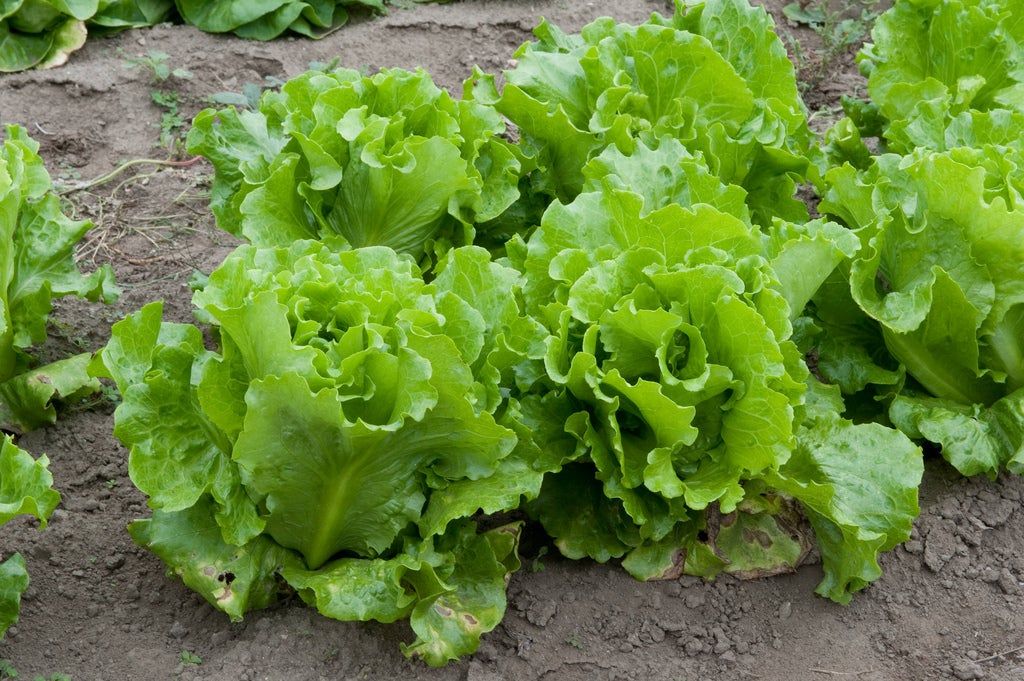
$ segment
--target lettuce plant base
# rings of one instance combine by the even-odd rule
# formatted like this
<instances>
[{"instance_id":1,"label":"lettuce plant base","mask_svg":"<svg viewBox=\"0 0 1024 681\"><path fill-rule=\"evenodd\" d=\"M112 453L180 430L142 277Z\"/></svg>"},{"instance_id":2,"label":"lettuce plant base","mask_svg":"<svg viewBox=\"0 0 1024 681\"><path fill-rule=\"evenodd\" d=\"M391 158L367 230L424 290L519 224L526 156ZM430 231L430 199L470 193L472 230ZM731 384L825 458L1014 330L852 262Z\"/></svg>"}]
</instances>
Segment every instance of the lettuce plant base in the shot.
<instances>
[{"instance_id":1,"label":"lettuce plant base","mask_svg":"<svg viewBox=\"0 0 1024 681\"><path fill-rule=\"evenodd\" d=\"M844 608L812 595L821 569L812 563L793 575L748 582L725 578L709 585L690 579L639 584L616 566L564 560L550 554L534 561L538 544L528 542L522 571L512 580L507 618L472 659L438 671L405 662L397 643L412 639L406 625L346 624L328 620L296 600L233 625L179 583L166 577L158 558L133 546L123 526L148 511L126 475L124 450L113 440L111 406L103 403L20 440L24 448L50 454L52 472L65 500L44 533L22 520L3 527L0 551L21 550L33 578L19 623L0 646L0 659L9 659L24 679L62 671L77 681L144 679L301 681L339 678L503 681L621 679L858 679L872 681L973 678L1005 680L1024 678L1024 659L1013 656L973 663L1024 644L1024 595L1018 582L1024 577L1024 478L966 481L933 459L922 494L922 514L911 542L883 558L884 577ZM147 75L124 69L117 47L132 55L158 49L196 76L179 86L184 116L194 115L207 95L270 76L287 77L338 54L353 68L424 65L445 86L456 87L473 63L497 71L540 15L573 29L602 14L638 22L665 3L645 0L596 0L587 2L466 0L454 5L424 7L346 29L320 43L284 41L265 45L211 36L180 26L135 32L89 44L61 71L0 77L0 108L6 121L24 124L40 142L52 175L101 176L129 158L165 156L156 144L160 113L150 102ZM190 321L188 278L194 269L209 271L234 247L233 238L214 228L198 194L208 168L198 166L160 171L145 184L126 184L106 206L107 242L97 249L98 262L111 262L126 293L113 311L72 303L60 304L54 318L91 347L101 344L110 322L150 300L165 298L167 319ZM861 82L845 56L810 95L811 104L830 105ZM75 199L95 219L96 196L109 197L117 182ZM816 34L789 28L814 55ZM181 651L196 653L203 664L182 665ZM68 347L53 347L53 357L68 353ZM784 2L771 2L778 18ZM175 216L164 222L139 217Z\"/></svg>"}]
</instances>

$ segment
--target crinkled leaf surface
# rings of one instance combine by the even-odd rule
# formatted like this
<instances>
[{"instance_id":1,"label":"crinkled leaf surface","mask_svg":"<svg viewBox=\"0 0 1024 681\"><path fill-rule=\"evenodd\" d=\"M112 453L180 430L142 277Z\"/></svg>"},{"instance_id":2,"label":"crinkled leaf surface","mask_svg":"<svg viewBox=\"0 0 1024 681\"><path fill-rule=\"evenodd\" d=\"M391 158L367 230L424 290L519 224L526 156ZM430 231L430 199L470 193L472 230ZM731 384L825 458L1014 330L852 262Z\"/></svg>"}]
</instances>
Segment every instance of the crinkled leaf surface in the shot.
<instances>
[{"instance_id":1,"label":"crinkled leaf surface","mask_svg":"<svg viewBox=\"0 0 1024 681\"><path fill-rule=\"evenodd\" d=\"M506 126L494 108L475 100L457 100L435 86L426 73L392 69L367 78L354 71L310 72L287 83L280 93L266 93L257 112L207 111L200 114L189 137L189 149L210 159L217 170L212 194L219 226L258 245L285 245L297 239L339 237L354 247L383 245L418 256L436 243L458 243L472 238L474 224L494 221L517 200L521 163L512 146L500 138Z\"/></svg>"},{"instance_id":2,"label":"crinkled leaf surface","mask_svg":"<svg viewBox=\"0 0 1024 681\"><path fill-rule=\"evenodd\" d=\"M797 93L794 71L766 13L739 0L711 0L686 9L680 2L676 16L669 19L656 14L648 23L636 27L603 18L584 28L580 36L569 36L545 22L535 30L536 42L524 45L517 53L517 66L505 74L507 82L497 105L524 133L524 144L538 159L537 186L564 202L573 199L584 187L583 166L604 149L615 146L628 155L639 140L656 147L665 137L681 141L691 152L703 154L713 172L726 183L743 186L756 221L767 225L773 216L795 219L806 217L806 210L793 198L795 179L807 171L810 140L805 111Z\"/></svg>"},{"instance_id":3,"label":"crinkled leaf surface","mask_svg":"<svg viewBox=\"0 0 1024 681\"><path fill-rule=\"evenodd\" d=\"M329 617L388 621L408 617L419 638L407 651L435 665L467 653L501 620L507 574L516 567L517 529L480 532L464 521L482 507L494 512L516 508L521 497L504 489L507 480L525 467L534 482L521 493L536 496L542 468L532 469L536 450L521 450L512 458L516 431L499 423L478 386L530 359L531 342L517 334L532 329L512 296L500 311L486 302L499 299L488 287L503 286L507 295L520 284L517 272L491 262L485 250L473 248L451 250L437 285L427 283L411 259L385 247L350 249L314 241L299 241L280 248L241 247L212 275L193 300L217 331L217 350L208 350L197 327L162 322L160 304L152 304L115 325L111 341L94 363L93 373L115 379L124 399L115 416L117 435L129 446L132 480L148 495L153 517L132 524L132 538L161 557L184 582L233 618L276 601L286 580ZM436 495L438 512L423 516ZM508 424L522 428L526 417Z\"/></svg>"},{"instance_id":4,"label":"crinkled leaf surface","mask_svg":"<svg viewBox=\"0 0 1024 681\"><path fill-rule=\"evenodd\" d=\"M917 490L923 473L922 452L903 433L875 424L854 425L832 413L813 418L803 425L797 435L798 445L788 463L769 481L771 485L796 498L803 506L814 529L824 566L825 577L818 587L818 593L843 603L849 602L851 595L879 577L878 554L890 549L909 538L912 521L918 514Z\"/></svg>"},{"instance_id":5,"label":"crinkled leaf surface","mask_svg":"<svg viewBox=\"0 0 1024 681\"><path fill-rule=\"evenodd\" d=\"M963 474L996 473L1024 444L1014 426L992 438L985 433L1012 413L1010 395L1024 387L1024 278L1019 263L1024 261L1024 210L1019 199L1021 153L986 144L978 148L959 147L946 151L919 150L907 156L885 155L875 158L870 168L857 172L848 166L835 169L826 176L831 188L821 208L855 223L862 246L849 268L849 295L832 286L817 293L823 331L819 361L824 372L837 378L845 391L854 393L871 383L901 386L892 364L912 378L911 392L891 407L889 416L910 435L948 444L945 455ZM865 202L874 210L859 213Z\"/></svg>"}]
</instances>

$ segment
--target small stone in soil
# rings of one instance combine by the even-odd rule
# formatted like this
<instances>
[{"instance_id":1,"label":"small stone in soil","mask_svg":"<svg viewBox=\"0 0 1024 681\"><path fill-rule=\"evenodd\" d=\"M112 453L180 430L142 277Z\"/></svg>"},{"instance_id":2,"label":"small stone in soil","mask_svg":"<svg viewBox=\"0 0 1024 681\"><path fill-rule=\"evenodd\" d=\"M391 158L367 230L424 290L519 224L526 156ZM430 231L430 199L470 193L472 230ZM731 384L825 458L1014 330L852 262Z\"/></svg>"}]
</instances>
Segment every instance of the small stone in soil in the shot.
<instances>
[{"instance_id":1,"label":"small stone in soil","mask_svg":"<svg viewBox=\"0 0 1024 681\"><path fill-rule=\"evenodd\" d=\"M705 597L703 593L694 593L686 596L685 601L686 608L694 609L704 605L705 601Z\"/></svg>"},{"instance_id":2,"label":"small stone in soil","mask_svg":"<svg viewBox=\"0 0 1024 681\"><path fill-rule=\"evenodd\" d=\"M1000 571L998 582L999 586L1005 594L1014 594L1018 593L1020 589L1016 579L1013 576L1008 569L1004 568Z\"/></svg>"},{"instance_id":3,"label":"small stone in soil","mask_svg":"<svg viewBox=\"0 0 1024 681\"><path fill-rule=\"evenodd\" d=\"M553 601L548 601L536 604L527 611L526 618L530 623L540 627L545 627L556 614L557 606Z\"/></svg>"},{"instance_id":4,"label":"small stone in soil","mask_svg":"<svg viewBox=\"0 0 1024 681\"><path fill-rule=\"evenodd\" d=\"M985 669L981 665L976 662L970 661L965 661L954 664L953 669L954 676L962 681L970 681L979 679L983 679L986 675Z\"/></svg>"},{"instance_id":5,"label":"small stone in soil","mask_svg":"<svg viewBox=\"0 0 1024 681\"><path fill-rule=\"evenodd\" d=\"M65 506L68 510L76 512L90 512L98 510L100 507L100 503L95 499L72 499L65 502Z\"/></svg>"}]
</instances>

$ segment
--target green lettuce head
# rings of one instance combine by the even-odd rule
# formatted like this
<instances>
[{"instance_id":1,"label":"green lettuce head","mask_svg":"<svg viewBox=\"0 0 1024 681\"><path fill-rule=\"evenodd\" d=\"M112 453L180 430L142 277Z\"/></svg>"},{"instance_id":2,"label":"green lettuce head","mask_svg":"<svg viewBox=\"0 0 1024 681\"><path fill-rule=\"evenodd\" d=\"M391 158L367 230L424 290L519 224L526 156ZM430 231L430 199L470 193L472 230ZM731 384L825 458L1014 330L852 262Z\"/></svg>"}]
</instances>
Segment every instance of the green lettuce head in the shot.
<instances>
[{"instance_id":1,"label":"green lettuce head","mask_svg":"<svg viewBox=\"0 0 1024 681\"><path fill-rule=\"evenodd\" d=\"M355 71L311 72L290 81L278 92L264 94L259 111L209 110L200 113L189 136L189 151L208 157L216 168L212 204L219 226L260 246L285 245L299 239L339 238L352 247L385 246L419 257L429 250L441 252L451 244L472 243L476 225L497 219L517 200L520 165L513 147L501 138L505 125L495 109L471 100L457 100L435 86L426 73L394 69L367 78Z\"/></svg>"},{"instance_id":2,"label":"green lettuce head","mask_svg":"<svg viewBox=\"0 0 1024 681\"><path fill-rule=\"evenodd\" d=\"M800 226L777 221L770 239L746 219L742 191L723 184L677 140L666 139L654 149L640 144L630 157L609 149L585 168L583 192L570 204L553 203L528 241L509 245L510 258L525 272L524 294L529 309L547 328L545 374L529 389L513 395L525 436L541 451L551 452L540 496L528 506L567 557L624 558L623 567L639 578L674 577L684 572L710 577L723 571L744 575L768 574L793 568L807 555L811 540L799 521L801 513L811 520L826 567L820 592L842 602L879 575L877 554L906 539L917 508L916 488L921 476L920 452L901 433L879 426L856 426L841 418L842 401L811 377L794 342L792 321L823 280L858 248L853 236L839 226L819 221ZM869 480L861 475L881 459L885 472ZM635 184L643 193L626 189L624 178L661 178ZM886 516L876 515L878 498L889 499Z\"/></svg>"},{"instance_id":3,"label":"green lettuce head","mask_svg":"<svg viewBox=\"0 0 1024 681\"><path fill-rule=\"evenodd\" d=\"M174 0L179 12L185 21L205 32L218 33L233 33L241 37L265 41L275 39L288 30L312 38L318 38L342 26L349 20L349 9L356 7L368 8L382 13L385 9L383 0L319 0L312 2L293 0L267 0L243 2L236 0Z\"/></svg>"},{"instance_id":4,"label":"green lettuce head","mask_svg":"<svg viewBox=\"0 0 1024 681\"><path fill-rule=\"evenodd\" d=\"M944 456L965 475L995 474L1004 466L1016 472L1024 471L1024 271L1024 156L1004 147L988 146L936 152L922 149L908 156L882 155L864 172L844 165L825 176L830 188L821 210L839 217L854 229L863 247L849 266L847 281L825 287L815 300L829 350L821 355L823 372L851 395L871 384L887 385L899 393L889 408L889 418L909 435L941 444Z\"/></svg>"},{"instance_id":5,"label":"green lettuce head","mask_svg":"<svg viewBox=\"0 0 1024 681\"><path fill-rule=\"evenodd\" d=\"M129 474L147 496L154 515L130 526L135 541L157 553L184 582L233 618L273 602L288 585L330 618L389 622L409 617L418 638L406 651L438 665L476 649L480 635L496 626L504 612L506 576L517 567L518 524L480 532L469 518L482 506L495 511L485 488L475 495L474 484L495 474L516 443L516 434L497 423L475 370L484 378L503 365L506 318L486 318L456 290L496 290L515 273L489 262L487 252L471 247L450 252L439 285L426 284L413 261L383 246L341 251L316 241L299 241L281 249L244 246L228 258L194 299L198 310L215 325L218 351L207 350L198 327L161 322L160 304L152 304L114 326L112 340L99 357L96 371L115 380L124 398L116 413L116 434L130 449ZM435 495L461 495L464 511L453 514L453 504L429 513Z\"/></svg>"},{"instance_id":6,"label":"green lettuce head","mask_svg":"<svg viewBox=\"0 0 1024 681\"><path fill-rule=\"evenodd\" d=\"M900 0L876 20L871 39L858 56L861 69L868 78L869 103L846 99L844 105L851 118L831 133L832 141L846 146L847 152L859 148L859 136L883 137L888 152L906 154L921 146L939 152L959 146L981 146L985 144L1019 144L1024 124L1024 21L1024 5L1018 0ZM853 160L848 152L842 159ZM857 167L866 168L864 160Z\"/></svg>"},{"instance_id":7,"label":"green lettuce head","mask_svg":"<svg viewBox=\"0 0 1024 681\"><path fill-rule=\"evenodd\" d=\"M538 169L532 178L535 189L569 202L583 189L582 167L604 149L613 146L628 155L640 141L652 147L666 136L683 142L691 152L702 153L713 173L725 183L743 186L755 221L765 226L776 216L792 219L806 219L806 208L794 197L795 185L809 170L811 139L793 68L766 12L741 0L714 0L684 8L682 2L673 18L656 15L638 27L601 18L583 29L580 35L567 35L545 21L535 30L536 42L524 44L516 54L517 65L505 74L506 84L499 98L492 80L478 74L474 97L493 102L521 130L525 151L535 157Z\"/></svg>"}]
</instances>

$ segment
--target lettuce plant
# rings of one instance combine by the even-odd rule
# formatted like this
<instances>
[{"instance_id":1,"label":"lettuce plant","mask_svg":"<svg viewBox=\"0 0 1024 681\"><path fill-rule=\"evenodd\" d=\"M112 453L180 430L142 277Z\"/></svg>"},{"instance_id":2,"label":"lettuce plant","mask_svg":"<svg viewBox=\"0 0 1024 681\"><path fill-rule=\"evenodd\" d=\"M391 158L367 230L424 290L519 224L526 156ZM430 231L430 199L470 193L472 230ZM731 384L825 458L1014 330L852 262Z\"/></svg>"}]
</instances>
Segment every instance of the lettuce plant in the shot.
<instances>
[{"instance_id":1,"label":"lettuce plant","mask_svg":"<svg viewBox=\"0 0 1024 681\"><path fill-rule=\"evenodd\" d=\"M1024 20L1024 7L1019 0L900 0L878 18L872 32L873 41L858 54L858 63L868 79L869 102L845 101L851 119L831 135L852 145L851 136L883 136L888 151L905 154L920 146L938 151L959 146L973 146L1018 138L1024 122Z\"/></svg>"},{"instance_id":2,"label":"lettuce plant","mask_svg":"<svg viewBox=\"0 0 1024 681\"><path fill-rule=\"evenodd\" d=\"M245 1L229 0L174 0L178 10L186 22L206 32L219 33L231 32L241 37L262 40L272 40L288 30L310 37L317 37L347 22L349 8L362 7L384 12L384 0L329 0L310 3L298 0Z\"/></svg>"},{"instance_id":3,"label":"lettuce plant","mask_svg":"<svg viewBox=\"0 0 1024 681\"><path fill-rule=\"evenodd\" d=\"M44 456L36 459L16 446L8 435L0 438L0 527L19 515L34 516L44 528L47 520L60 501L60 495L52 489L52 477L47 469L48 459ZM0 550L0 640L9 627L17 622L21 596L28 587L29 579L24 559L18 554L6 555Z\"/></svg>"},{"instance_id":4,"label":"lettuce plant","mask_svg":"<svg viewBox=\"0 0 1024 681\"><path fill-rule=\"evenodd\" d=\"M830 350L822 355L821 369L851 394L871 384L890 385L900 393L889 407L889 418L907 433L942 445L943 455L965 475L996 474L1004 465L1016 472L1024 471L1024 272L1020 266L1024 259L1024 156L1000 146L976 148L962 147L940 152L921 149L907 156L881 155L863 172L846 165L825 176L830 188L821 210L840 216L855 231L863 247L848 269L848 284L825 287L816 301Z\"/></svg>"},{"instance_id":5,"label":"lettuce plant","mask_svg":"<svg viewBox=\"0 0 1024 681\"><path fill-rule=\"evenodd\" d=\"M129 474L148 498L154 516L131 524L134 541L158 554L185 583L233 618L277 600L286 584L326 615L338 619L392 621L408 617L418 638L405 651L436 665L475 650L481 634L498 625L505 608L505 579L517 566L518 523L480 531L469 517L480 507L497 512L485 486L475 495L473 485L494 474L516 445L516 434L496 421L483 384L477 379L518 363L506 337L521 315L488 303L519 278L515 272L490 262L486 251L469 247L450 252L436 284L426 284L412 259L381 246L339 251L317 241L299 241L281 248L242 247L225 261L194 300L199 311L214 324L219 349L207 350L198 327L161 322L161 305L152 304L114 326L110 344L97 356L96 373L114 378L124 398L116 413L115 433L130 449ZM478 301L467 299L477 289L486 295Z\"/></svg>"},{"instance_id":6,"label":"lettuce plant","mask_svg":"<svg viewBox=\"0 0 1024 681\"><path fill-rule=\"evenodd\" d=\"M106 266L87 276L82 274L75 265L73 255L75 245L91 227L91 222L73 222L62 213L59 198L50 191L50 179L37 152L38 146L21 127L8 126L6 140L0 148L0 427L9 430L27 430L55 420L54 399L70 400L98 389L99 383L87 375L88 354L79 355L39 367L25 351L45 340L47 322L54 298L72 295L94 300L112 301L116 295L111 268Z\"/></svg>"},{"instance_id":7,"label":"lettuce plant","mask_svg":"<svg viewBox=\"0 0 1024 681\"><path fill-rule=\"evenodd\" d=\"M33 68L52 68L65 64L71 53L82 48L92 28L107 33L133 27L151 26L167 19L174 7L173 0L11 0L0 5L0 72L15 72Z\"/></svg>"},{"instance_id":8,"label":"lettuce plant","mask_svg":"<svg viewBox=\"0 0 1024 681\"><path fill-rule=\"evenodd\" d=\"M656 15L640 26L618 24L608 18L599 19L573 36L544 21L535 31L536 42L524 44L516 54L517 66L504 74L506 83L499 97L493 79L477 74L472 92L477 99L493 102L521 131L526 151L536 158L538 168L531 178L535 189L568 202L583 188L582 169L588 160L612 145L628 155L640 140L653 147L665 136L680 140L693 152L700 152L715 175L728 184L744 186L755 221L766 226L774 215L796 220L808 217L804 205L794 197L795 185L809 170L812 139L798 90L794 70L766 12L741 0L712 0L687 7L680 2L673 18Z\"/></svg>"},{"instance_id":9,"label":"lettuce plant","mask_svg":"<svg viewBox=\"0 0 1024 681\"><path fill-rule=\"evenodd\" d=\"M280 92L265 93L259 111L209 110L200 113L189 136L189 151L207 157L215 166L212 205L219 226L260 246L284 245L298 239L339 238L353 247L382 245L419 257L428 249L443 250L444 244L472 242L475 224L496 220L517 200L520 163L513 146L501 139L506 127L495 109L474 101L457 100L435 86L426 72L393 69L367 77L355 71L310 72L288 82Z\"/></svg>"},{"instance_id":10,"label":"lettuce plant","mask_svg":"<svg viewBox=\"0 0 1024 681\"><path fill-rule=\"evenodd\" d=\"M684 572L708 577L726 571L748 576L791 569L804 558L812 543L797 521L801 512L811 520L826 570L818 592L842 602L880 575L876 556L907 538L917 507L916 491L922 472L920 450L899 432L877 425L855 425L841 417L842 399L811 377L794 342L792 320L832 270L858 248L855 238L836 224L814 222L802 226L776 221L771 239L736 213L745 214L742 192L723 184L678 142L665 141L656 151L640 144L629 157L610 149L585 168L583 191L571 204L553 203L530 240L509 246L510 257L525 273L524 295L530 310L547 328L544 374L514 392L520 437L547 454L548 469L539 496L528 506L567 557L624 558L623 567L639 578L675 577ZM636 191L622 186L628 177Z\"/></svg>"},{"instance_id":11,"label":"lettuce plant","mask_svg":"<svg viewBox=\"0 0 1024 681\"><path fill-rule=\"evenodd\" d=\"M350 9L358 7L384 13L385 0L240 0L6 0L0 7L0 72L15 72L33 68L53 68L66 63L70 54L83 46L90 32L105 34L126 29L151 26L172 18L178 18L204 31L214 33L233 33L241 37L265 41L274 39L289 31L312 38L323 37L347 23ZM415 3L442 2L447 0L410 0Z\"/></svg>"},{"instance_id":12,"label":"lettuce plant","mask_svg":"<svg viewBox=\"0 0 1024 681\"><path fill-rule=\"evenodd\" d=\"M837 166L825 175L822 211L842 220L862 242L858 255L819 290L814 301L814 321L806 328L821 376L839 385L867 418L880 418L879 410L887 405L887 418L909 435L941 445L943 455L964 475L1024 470L1024 279L1021 272L1024 214L1021 196L1024 185L1024 6L1015 0L902 0L882 16L859 60L869 79L870 105L847 106L851 116L830 132L830 152ZM879 136L883 153L872 157L861 136Z\"/></svg>"}]
</instances>

